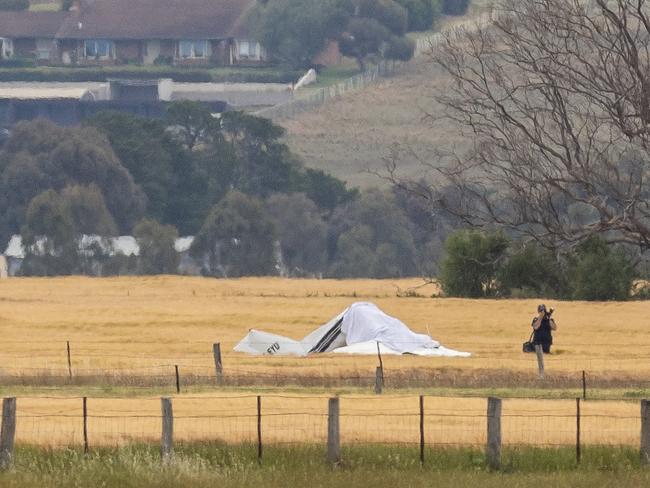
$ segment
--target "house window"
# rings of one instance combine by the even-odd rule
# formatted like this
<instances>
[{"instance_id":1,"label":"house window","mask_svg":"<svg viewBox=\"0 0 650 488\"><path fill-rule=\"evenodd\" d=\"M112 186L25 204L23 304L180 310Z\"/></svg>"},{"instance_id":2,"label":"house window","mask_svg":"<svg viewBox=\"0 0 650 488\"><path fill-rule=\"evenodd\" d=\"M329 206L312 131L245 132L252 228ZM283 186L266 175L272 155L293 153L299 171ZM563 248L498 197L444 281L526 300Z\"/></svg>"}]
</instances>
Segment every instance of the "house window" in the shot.
<instances>
[{"instance_id":1,"label":"house window","mask_svg":"<svg viewBox=\"0 0 650 488\"><path fill-rule=\"evenodd\" d=\"M247 59L250 55L250 43L247 41L241 41L239 45L239 53L241 57L246 57Z\"/></svg>"},{"instance_id":2,"label":"house window","mask_svg":"<svg viewBox=\"0 0 650 488\"><path fill-rule=\"evenodd\" d=\"M49 60L53 44L53 40L49 39L36 39L36 53L37 59L44 60Z\"/></svg>"},{"instance_id":3,"label":"house window","mask_svg":"<svg viewBox=\"0 0 650 488\"><path fill-rule=\"evenodd\" d=\"M238 41L238 54L240 59L259 60L261 59L260 55L261 47L259 43L250 41L240 40L242 41Z\"/></svg>"},{"instance_id":4,"label":"house window","mask_svg":"<svg viewBox=\"0 0 650 488\"><path fill-rule=\"evenodd\" d=\"M13 57L13 44L12 39L4 38L0 38L0 59L8 59Z\"/></svg>"},{"instance_id":5,"label":"house window","mask_svg":"<svg viewBox=\"0 0 650 488\"><path fill-rule=\"evenodd\" d=\"M190 41L184 40L186 41L180 41L178 49L179 57L183 59L203 59L209 57L209 49L207 40Z\"/></svg>"},{"instance_id":6,"label":"house window","mask_svg":"<svg viewBox=\"0 0 650 488\"><path fill-rule=\"evenodd\" d=\"M104 40L85 40L84 43L84 56L87 58L104 58L104 59L112 57L113 48L112 41Z\"/></svg>"}]
</instances>

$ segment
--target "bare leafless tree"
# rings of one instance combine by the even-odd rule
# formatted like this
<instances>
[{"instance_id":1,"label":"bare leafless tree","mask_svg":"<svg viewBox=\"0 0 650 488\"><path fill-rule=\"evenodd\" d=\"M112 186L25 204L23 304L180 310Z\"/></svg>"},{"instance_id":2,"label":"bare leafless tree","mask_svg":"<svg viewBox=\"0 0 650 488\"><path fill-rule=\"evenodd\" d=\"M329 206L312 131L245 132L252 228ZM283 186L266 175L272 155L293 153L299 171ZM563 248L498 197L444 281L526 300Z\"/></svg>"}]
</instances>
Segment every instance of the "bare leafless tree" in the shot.
<instances>
[{"instance_id":1,"label":"bare leafless tree","mask_svg":"<svg viewBox=\"0 0 650 488\"><path fill-rule=\"evenodd\" d=\"M606 236L610 241L650 247L650 36L650 4L644 0L499 0L492 23L445 33L442 41L432 52L433 61L451 76L452 83L436 91L435 97L445 108L444 115L472 133L473 150L453 158L438 158L434 166L448 190L446 195L396 178L398 166L391 166L391 178L475 225L495 224L514 229L552 247L572 246L597 233Z\"/></svg>"}]
</instances>

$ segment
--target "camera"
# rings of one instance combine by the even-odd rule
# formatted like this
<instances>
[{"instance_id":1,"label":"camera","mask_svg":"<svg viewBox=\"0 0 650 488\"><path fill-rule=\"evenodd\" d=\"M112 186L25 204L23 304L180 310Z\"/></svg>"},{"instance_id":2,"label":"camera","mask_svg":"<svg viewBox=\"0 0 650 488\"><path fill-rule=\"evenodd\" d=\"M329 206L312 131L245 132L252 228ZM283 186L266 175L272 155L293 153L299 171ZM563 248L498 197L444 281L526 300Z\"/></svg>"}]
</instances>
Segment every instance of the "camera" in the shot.
<instances>
[{"instance_id":1,"label":"camera","mask_svg":"<svg viewBox=\"0 0 650 488\"><path fill-rule=\"evenodd\" d=\"M554 308L550 308L545 314L545 318L548 319L550 319L554 311Z\"/></svg>"}]
</instances>

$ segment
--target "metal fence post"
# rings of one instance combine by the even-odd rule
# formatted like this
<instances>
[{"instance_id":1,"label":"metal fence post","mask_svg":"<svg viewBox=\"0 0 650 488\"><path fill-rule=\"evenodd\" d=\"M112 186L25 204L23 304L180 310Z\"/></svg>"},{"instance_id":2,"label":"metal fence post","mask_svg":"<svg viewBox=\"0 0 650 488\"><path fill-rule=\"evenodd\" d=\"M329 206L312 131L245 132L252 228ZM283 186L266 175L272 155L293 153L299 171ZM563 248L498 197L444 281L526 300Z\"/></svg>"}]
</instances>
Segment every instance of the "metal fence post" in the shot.
<instances>
[{"instance_id":1,"label":"metal fence post","mask_svg":"<svg viewBox=\"0 0 650 488\"><path fill-rule=\"evenodd\" d=\"M424 396L420 394L419 400L420 422L420 461L421 465L424 465L425 457L425 442L424 419Z\"/></svg>"},{"instance_id":2,"label":"metal fence post","mask_svg":"<svg viewBox=\"0 0 650 488\"><path fill-rule=\"evenodd\" d=\"M578 396L576 399L576 464L580 464L581 460L581 407L580 402L581 400Z\"/></svg>"},{"instance_id":3,"label":"metal fence post","mask_svg":"<svg viewBox=\"0 0 650 488\"><path fill-rule=\"evenodd\" d=\"M88 455L89 449L88 434L87 421L88 423L87 404L87 397L83 397L82 403L83 423L83 427L84 449L84 453Z\"/></svg>"},{"instance_id":4,"label":"metal fence post","mask_svg":"<svg viewBox=\"0 0 650 488\"><path fill-rule=\"evenodd\" d=\"M16 398L14 397L3 399L2 412L2 418L0 434L0 469L5 469L11 466L13 459L13 454L15 437L16 421Z\"/></svg>"},{"instance_id":5,"label":"metal fence post","mask_svg":"<svg viewBox=\"0 0 650 488\"><path fill-rule=\"evenodd\" d=\"M340 406L338 397L328 399L328 432L327 455L327 461L332 464L337 464L341 461L340 446L340 425L339 410Z\"/></svg>"},{"instance_id":6,"label":"metal fence post","mask_svg":"<svg viewBox=\"0 0 650 488\"><path fill-rule=\"evenodd\" d=\"M262 432L262 409L261 396L257 396L257 427L258 449L258 463L262 464L263 455Z\"/></svg>"},{"instance_id":7,"label":"metal fence post","mask_svg":"<svg viewBox=\"0 0 650 488\"><path fill-rule=\"evenodd\" d=\"M487 438L486 455L488 466L493 469L499 469L501 462L501 422L502 400L498 398L490 397L488 398L487 417Z\"/></svg>"}]
</instances>

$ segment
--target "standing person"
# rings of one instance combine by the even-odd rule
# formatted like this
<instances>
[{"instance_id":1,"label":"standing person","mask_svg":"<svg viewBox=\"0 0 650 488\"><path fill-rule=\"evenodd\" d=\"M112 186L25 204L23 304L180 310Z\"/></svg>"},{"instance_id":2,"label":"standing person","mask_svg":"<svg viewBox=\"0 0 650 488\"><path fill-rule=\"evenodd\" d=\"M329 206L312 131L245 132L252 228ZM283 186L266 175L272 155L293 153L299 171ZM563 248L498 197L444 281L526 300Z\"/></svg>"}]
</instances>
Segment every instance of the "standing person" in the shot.
<instances>
[{"instance_id":1,"label":"standing person","mask_svg":"<svg viewBox=\"0 0 650 488\"><path fill-rule=\"evenodd\" d=\"M540 304L537 309L538 315L533 318L532 324L531 324L534 330L533 337L533 345L542 345L543 352L547 354L550 353L550 349L553 341L551 332L557 330L557 325L555 321L552 317L553 309L547 310L545 304Z\"/></svg>"}]
</instances>

